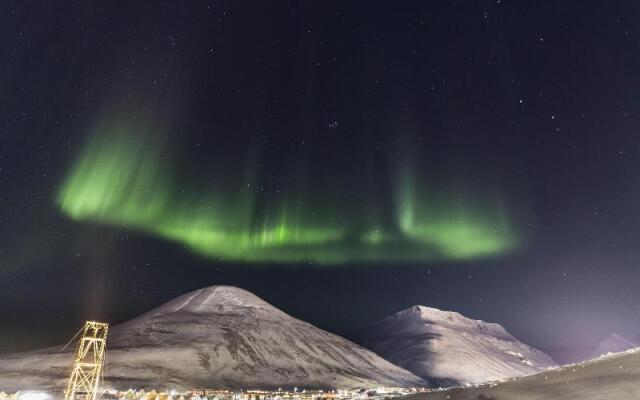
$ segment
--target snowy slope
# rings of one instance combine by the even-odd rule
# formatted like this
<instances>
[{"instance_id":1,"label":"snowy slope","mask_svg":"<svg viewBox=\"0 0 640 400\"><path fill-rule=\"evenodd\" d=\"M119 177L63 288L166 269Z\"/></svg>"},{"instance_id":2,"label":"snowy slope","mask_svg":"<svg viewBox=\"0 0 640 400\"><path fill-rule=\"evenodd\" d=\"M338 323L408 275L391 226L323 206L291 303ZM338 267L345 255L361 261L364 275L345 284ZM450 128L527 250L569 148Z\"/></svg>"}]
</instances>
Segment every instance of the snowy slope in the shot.
<instances>
[{"instance_id":1,"label":"snowy slope","mask_svg":"<svg viewBox=\"0 0 640 400\"><path fill-rule=\"evenodd\" d=\"M555 364L547 355L520 342L507 332L498 324L469 319L458 313L439 310L422 306L414 306L376 323L360 336L360 343L395 364L401 366L431 382L444 386L459 384L476 383L535 373Z\"/></svg>"},{"instance_id":2,"label":"snowy slope","mask_svg":"<svg viewBox=\"0 0 640 400\"><path fill-rule=\"evenodd\" d=\"M501 383L462 389L455 389L434 393L405 397L406 400L474 400L482 399L487 400L634 400L640 398L640 349L633 349L626 352L602 357L594 360L544 371L538 374L514 379Z\"/></svg>"},{"instance_id":3,"label":"snowy slope","mask_svg":"<svg viewBox=\"0 0 640 400\"><path fill-rule=\"evenodd\" d=\"M615 333L610 335L597 345L598 346L594 349L590 358L594 358L604 354L621 352L637 347L637 344Z\"/></svg>"},{"instance_id":4,"label":"snowy slope","mask_svg":"<svg viewBox=\"0 0 640 400\"><path fill-rule=\"evenodd\" d=\"M388 362L371 352L347 340L289 316L249 292L234 287L214 286L183 295L139 317L111 328L108 341L107 386L124 389L129 387L165 389L216 387L239 388L275 388L279 387L334 388L372 387L377 385L400 386L425 385L421 379L409 372ZM49 386L68 372L72 355L66 354L51 361L53 350L46 350L7 356L0 359L0 390L11 391L19 389Z\"/></svg>"},{"instance_id":5,"label":"snowy slope","mask_svg":"<svg viewBox=\"0 0 640 400\"><path fill-rule=\"evenodd\" d=\"M638 346L639 344L624 337L616 333L612 333L596 345L579 345L575 344L558 347L550 347L543 350L561 365L570 364L590 360L604 354L621 352ZM567 339L571 342L570 338Z\"/></svg>"}]
</instances>

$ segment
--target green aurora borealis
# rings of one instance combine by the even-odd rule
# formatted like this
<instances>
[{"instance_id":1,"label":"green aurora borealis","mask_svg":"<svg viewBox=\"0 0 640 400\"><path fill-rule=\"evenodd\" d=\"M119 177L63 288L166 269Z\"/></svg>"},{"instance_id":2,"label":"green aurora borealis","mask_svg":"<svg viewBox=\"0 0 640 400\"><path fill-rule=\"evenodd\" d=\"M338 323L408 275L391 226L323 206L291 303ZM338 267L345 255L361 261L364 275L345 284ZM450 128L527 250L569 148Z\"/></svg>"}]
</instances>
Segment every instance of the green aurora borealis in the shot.
<instances>
[{"instance_id":1,"label":"green aurora borealis","mask_svg":"<svg viewBox=\"0 0 640 400\"><path fill-rule=\"evenodd\" d=\"M167 154L170 149L153 141L127 135L131 128L124 126L111 126L105 128L88 143L71 169L58 192L57 202L61 210L74 220L95 222L145 232L182 245L193 252L211 259L253 263L290 263L312 262L330 265L354 263L442 261L468 260L504 254L515 248L519 241L509 216L502 206L489 198L463 191L439 190L435 184L433 188L407 163L393 172L391 200L376 208L364 206L368 199L354 195L355 201L341 202L331 188L320 187L313 191L301 189L299 185L289 185L266 201L264 193L268 191L249 175L231 185L221 183L201 172L199 180L187 184Z\"/></svg>"}]
</instances>

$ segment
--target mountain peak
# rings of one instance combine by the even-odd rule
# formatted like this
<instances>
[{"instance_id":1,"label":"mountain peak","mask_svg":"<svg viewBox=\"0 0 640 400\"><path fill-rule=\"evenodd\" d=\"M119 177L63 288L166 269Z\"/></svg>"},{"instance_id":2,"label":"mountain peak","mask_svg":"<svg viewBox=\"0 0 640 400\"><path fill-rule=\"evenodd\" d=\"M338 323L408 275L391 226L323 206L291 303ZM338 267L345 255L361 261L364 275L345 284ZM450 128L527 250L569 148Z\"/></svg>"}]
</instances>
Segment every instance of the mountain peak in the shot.
<instances>
[{"instance_id":1,"label":"mountain peak","mask_svg":"<svg viewBox=\"0 0 640 400\"><path fill-rule=\"evenodd\" d=\"M434 308L416 305L395 314L371 326L362 336L362 344L388 360L407 369L428 381L434 382L442 385L476 383L533 373L555 364L552 360L545 354L520 342L506 331L501 325L469 318L457 312L445 311Z\"/></svg>"},{"instance_id":2,"label":"mountain peak","mask_svg":"<svg viewBox=\"0 0 640 400\"><path fill-rule=\"evenodd\" d=\"M243 289L237 287L217 285L203 288L187 293L153 310L154 314L163 313L171 313L180 311L194 313L205 313L218 312L223 308L249 308L280 312L279 310L255 295Z\"/></svg>"},{"instance_id":3,"label":"mountain peak","mask_svg":"<svg viewBox=\"0 0 640 400\"><path fill-rule=\"evenodd\" d=\"M612 333L603 340L603 342L617 342L632 343L631 341L624 337L616 333Z\"/></svg>"},{"instance_id":4,"label":"mountain peak","mask_svg":"<svg viewBox=\"0 0 640 400\"><path fill-rule=\"evenodd\" d=\"M591 357L596 357L604 354L611 353L616 353L620 352L625 351L632 348L637 347L637 344L622 336L616 333L613 333L608 336L601 342L597 345Z\"/></svg>"},{"instance_id":5,"label":"mountain peak","mask_svg":"<svg viewBox=\"0 0 640 400\"><path fill-rule=\"evenodd\" d=\"M461 314L457 312L443 310L436 308L419 305L414 305L408 309L401 311L398 313L409 312L416 314L418 314L423 317L440 318L450 319L457 318L466 318Z\"/></svg>"},{"instance_id":6,"label":"mountain peak","mask_svg":"<svg viewBox=\"0 0 640 400\"><path fill-rule=\"evenodd\" d=\"M415 327L421 325L439 325L444 326L461 331L470 331L474 332L479 331L487 333L507 339L513 338L500 324L469 318L458 312L443 310L436 308L419 305L415 305L407 309L398 312L387 319L397 321L405 321L405 324Z\"/></svg>"},{"instance_id":7,"label":"mountain peak","mask_svg":"<svg viewBox=\"0 0 640 400\"><path fill-rule=\"evenodd\" d=\"M255 319L270 320L288 318L287 314L248 291L240 288L231 286L216 285L195 290L182 295L147 312L135 318L115 326L111 331L112 342L123 337L123 333L135 329L144 331L151 324L168 324L180 319L207 318L213 318L225 315L245 315Z\"/></svg>"},{"instance_id":8,"label":"mountain peak","mask_svg":"<svg viewBox=\"0 0 640 400\"><path fill-rule=\"evenodd\" d=\"M286 314L246 290L228 286L212 286L187 293L143 315L113 327L109 335L109 372L107 382L117 388L137 387L152 388L187 388L200 387L241 388L253 387L364 388L382 386L421 386L427 384L421 378L381 358L374 353L351 342ZM33 374L38 367L49 363L58 353L54 352L32 352L12 358L0 358L0 387L14 387L18 390L28 384L30 389L38 386L30 377L37 375L40 385L64 382L68 367L60 357L54 374Z\"/></svg>"}]
</instances>

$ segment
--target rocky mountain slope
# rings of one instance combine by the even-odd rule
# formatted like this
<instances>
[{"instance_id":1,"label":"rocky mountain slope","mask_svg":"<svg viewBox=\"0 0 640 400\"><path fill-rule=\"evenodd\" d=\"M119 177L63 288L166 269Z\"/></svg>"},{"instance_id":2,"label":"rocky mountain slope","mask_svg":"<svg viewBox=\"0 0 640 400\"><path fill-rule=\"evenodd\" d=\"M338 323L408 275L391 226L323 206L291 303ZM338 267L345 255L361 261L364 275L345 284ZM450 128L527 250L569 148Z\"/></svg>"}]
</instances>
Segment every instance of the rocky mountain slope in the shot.
<instances>
[{"instance_id":1,"label":"rocky mountain slope","mask_svg":"<svg viewBox=\"0 0 640 400\"><path fill-rule=\"evenodd\" d=\"M247 291L233 287L213 286L183 295L139 317L111 328L108 340L106 379L105 387L124 389L131 387L162 390L212 387L241 388L291 388L295 386L310 388L343 388L384 386L419 386L427 384L415 375L381 358L372 352L347 340L289 316ZM64 378L70 369L71 353L55 356L56 348L5 356L0 359L0 390L11 391L64 384Z\"/></svg>"},{"instance_id":2,"label":"rocky mountain slope","mask_svg":"<svg viewBox=\"0 0 640 400\"><path fill-rule=\"evenodd\" d=\"M461 384L472 384L510 377L532 374L554 365L553 360L542 352L520 342L498 324L469 319L458 313L439 310L422 306L414 306L391 316L375 324L360 335L359 343L395 364L403 367L429 381L444 387Z\"/></svg>"}]
</instances>

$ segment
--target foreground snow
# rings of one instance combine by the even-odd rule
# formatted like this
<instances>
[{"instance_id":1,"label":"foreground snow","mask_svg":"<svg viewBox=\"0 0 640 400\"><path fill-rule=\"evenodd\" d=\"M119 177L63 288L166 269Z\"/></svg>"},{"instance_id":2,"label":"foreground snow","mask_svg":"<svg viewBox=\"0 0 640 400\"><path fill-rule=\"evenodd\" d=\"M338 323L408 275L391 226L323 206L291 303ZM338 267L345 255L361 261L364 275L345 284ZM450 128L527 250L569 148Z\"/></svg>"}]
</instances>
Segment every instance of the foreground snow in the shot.
<instances>
[{"instance_id":1,"label":"foreground snow","mask_svg":"<svg viewBox=\"0 0 640 400\"><path fill-rule=\"evenodd\" d=\"M592 360L549 369L534 375L472 387L452 389L430 393L424 393L406 397L407 400L476 400L480 399L489 400L596 400L634 400L640 398L640 347L620 353L604 355Z\"/></svg>"}]
</instances>

